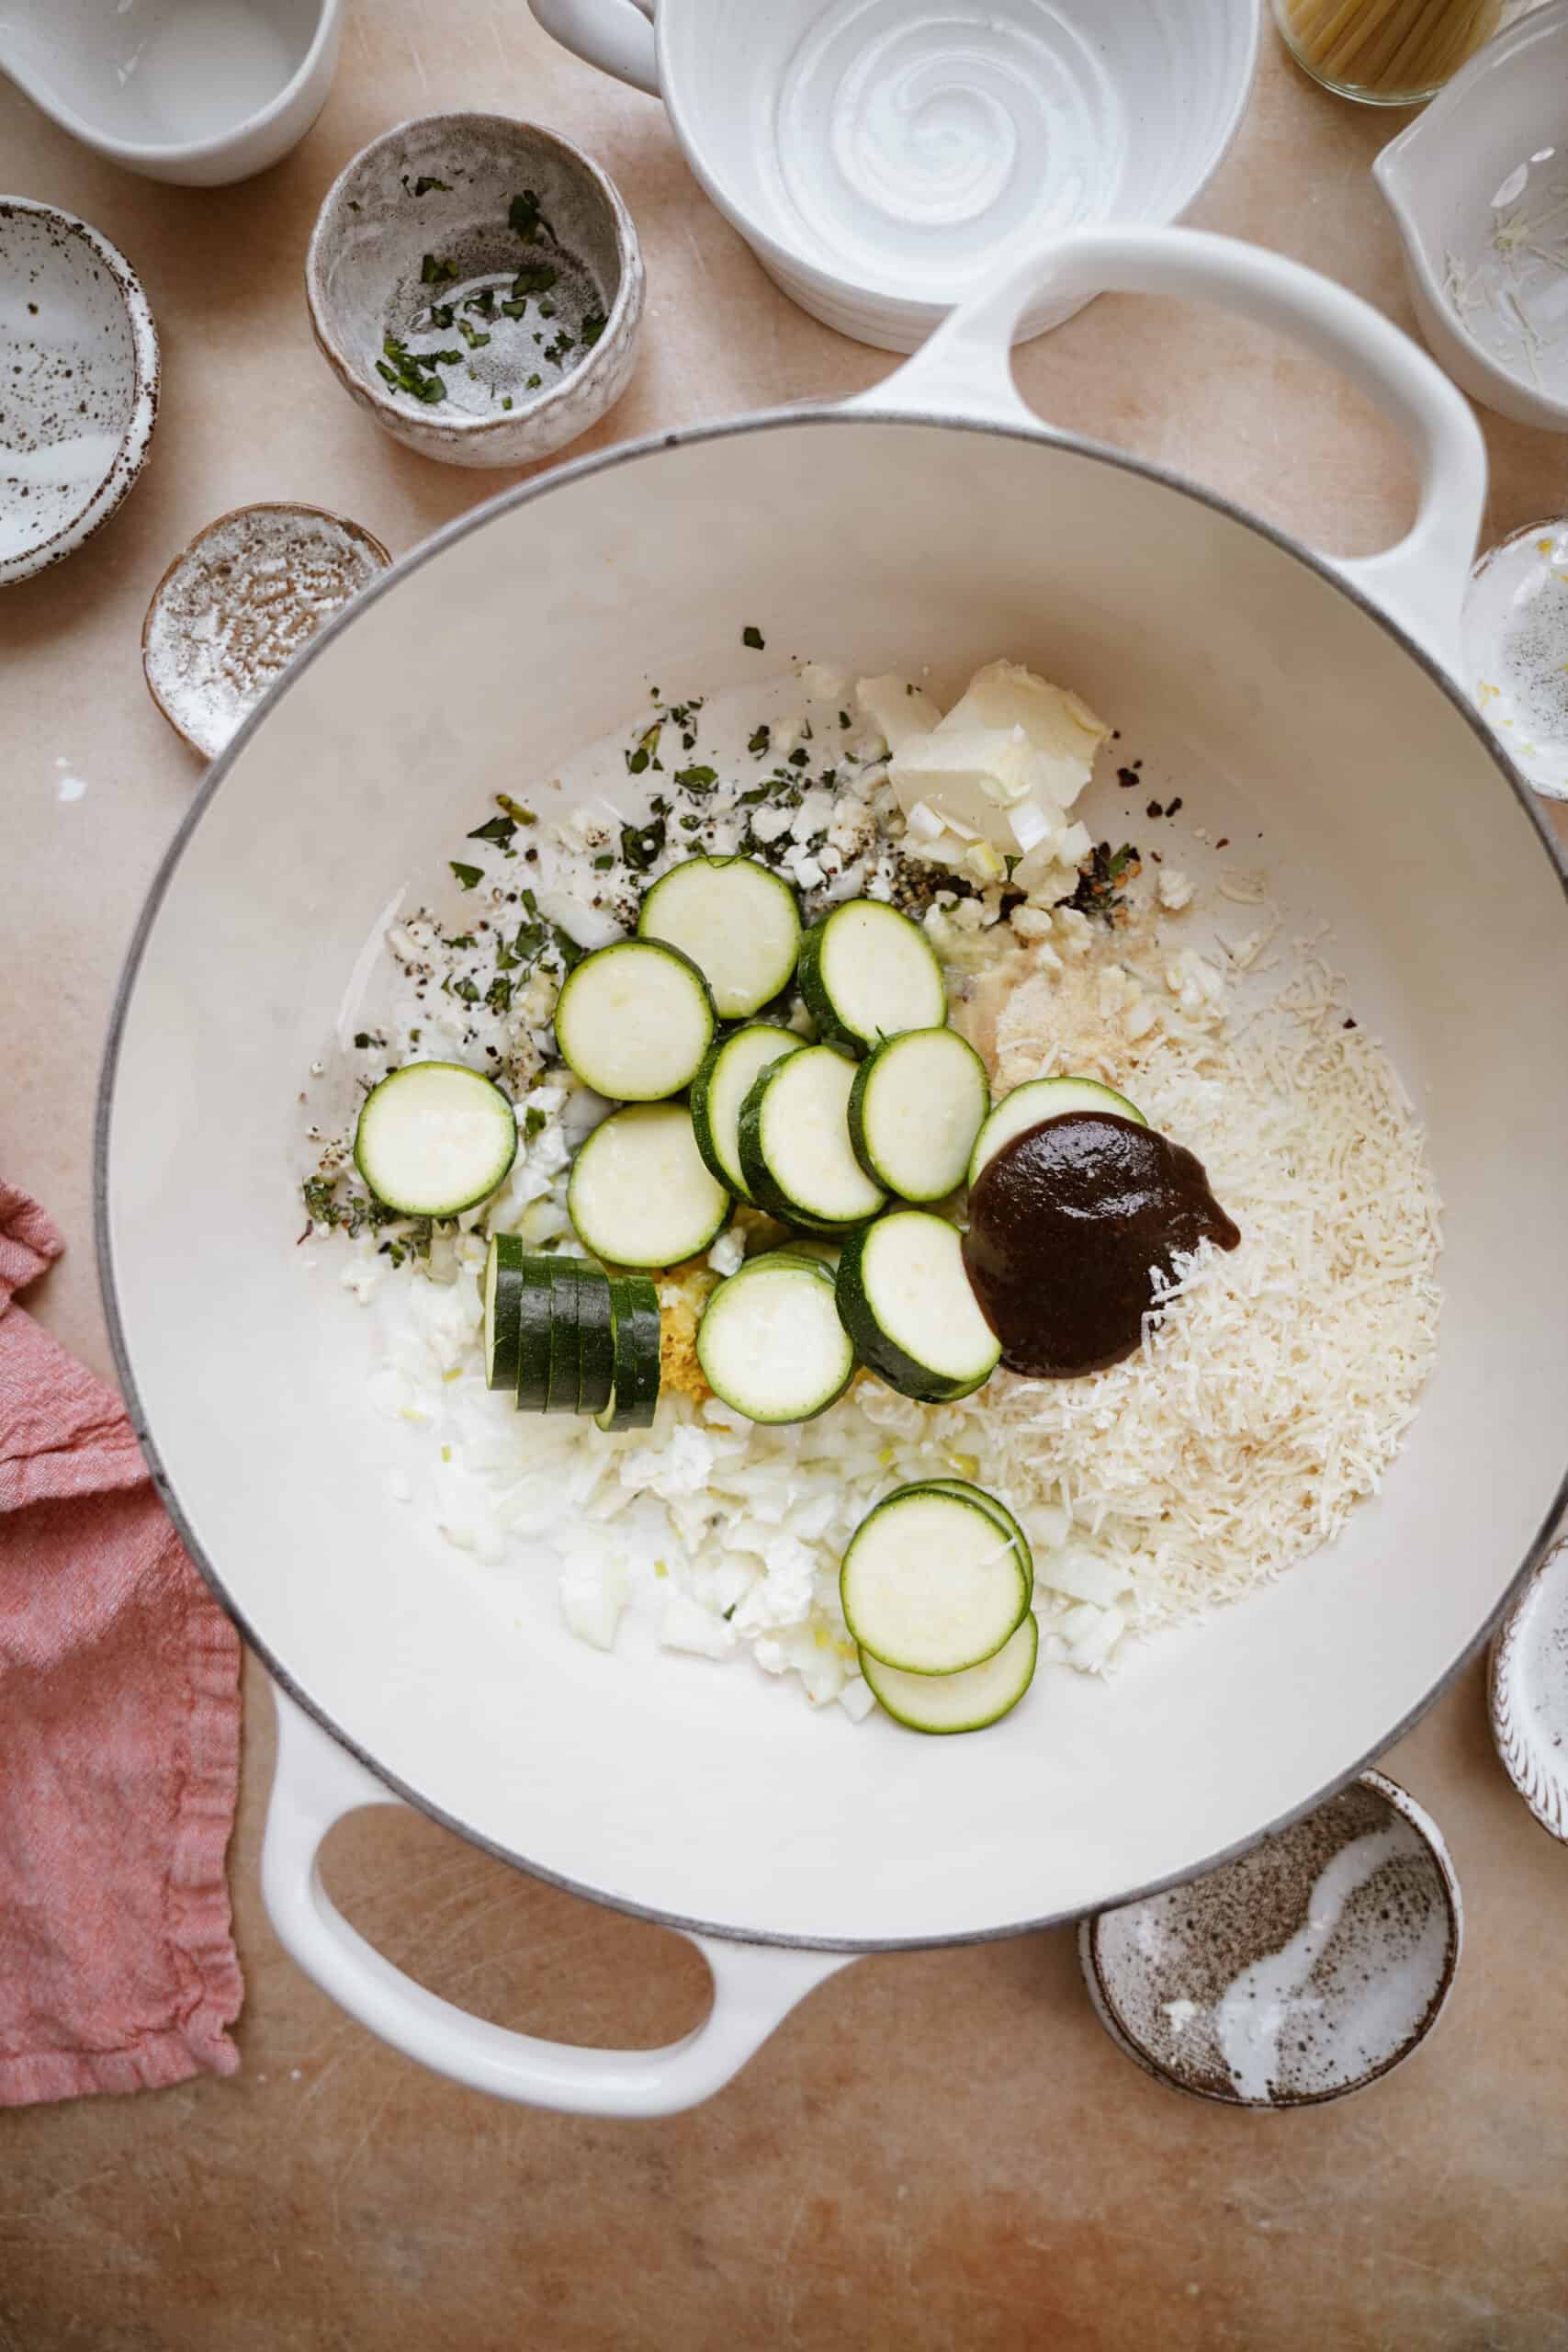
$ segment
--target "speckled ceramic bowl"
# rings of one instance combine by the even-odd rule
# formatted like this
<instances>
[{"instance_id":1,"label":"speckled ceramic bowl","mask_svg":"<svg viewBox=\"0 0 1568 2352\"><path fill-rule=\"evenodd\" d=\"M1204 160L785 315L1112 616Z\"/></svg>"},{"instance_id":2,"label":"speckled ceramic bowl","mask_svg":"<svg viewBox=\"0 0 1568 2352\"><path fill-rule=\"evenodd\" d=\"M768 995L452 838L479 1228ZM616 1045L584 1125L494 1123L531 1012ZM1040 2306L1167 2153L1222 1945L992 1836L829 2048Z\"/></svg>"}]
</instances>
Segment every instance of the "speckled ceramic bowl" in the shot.
<instances>
[{"instance_id":1,"label":"speckled ceramic bowl","mask_svg":"<svg viewBox=\"0 0 1568 2352\"><path fill-rule=\"evenodd\" d=\"M1079 1952L1094 2008L1113 2041L1148 2073L1175 2088L1225 2104L1269 2110L1324 2103L1381 2078L1411 2053L1432 2030L1450 1991L1461 1950L1462 1910L1458 1882L1439 1830L1408 1793L1381 1773L1368 1771L1325 1804L1213 1872L1083 1923Z\"/></svg>"},{"instance_id":2,"label":"speckled ceramic bowl","mask_svg":"<svg viewBox=\"0 0 1568 2352\"><path fill-rule=\"evenodd\" d=\"M536 125L491 114L451 114L407 122L368 145L342 173L323 202L309 248L305 282L312 323L321 350L352 398L396 438L430 458L469 467L513 467L547 457L584 434L621 397L632 371L643 304L644 275L635 227L615 187L581 150Z\"/></svg>"},{"instance_id":3,"label":"speckled ceramic bowl","mask_svg":"<svg viewBox=\"0 0 1568 2352\"><path fill-rule=\"evenodd\" d=\"M1489 1712L1494 1738L1501 1761L1537 1821L1554 1837L1568 1844L1568 1539L1563 1540L1536 1571L1501 1628L1491 1651L1489 1679Z\"/></svg>"},{"instance_id":4,"label":"speckled ceramic bowl","mask_svg":"<svg viewBox=\"0 0 1568 2352\"><path fill-rule=\"evenodd\" d=\"M149 451L160 387L158 342L147 299L124 257L97 232L68 212L18 198L0 198L0 380L6 387L0 415L0 583L22 580L71 554L112 514L137 478Z\"/></svg>"},{"instance_id":5,"label":"speckled ceramic bowl","mask_svg":"<svg viewBox=\"0 0 1568 2352\"><path fill-rule=\"evenodd\" d=\"M217 755L290 660L327 620L391 562L387 548L359 525L313 506L269 503L240 508L215 520L173 560L154 591L142 628L144 675L155 704L184 740L209 759Z\"/></svg>"}]
</instances>

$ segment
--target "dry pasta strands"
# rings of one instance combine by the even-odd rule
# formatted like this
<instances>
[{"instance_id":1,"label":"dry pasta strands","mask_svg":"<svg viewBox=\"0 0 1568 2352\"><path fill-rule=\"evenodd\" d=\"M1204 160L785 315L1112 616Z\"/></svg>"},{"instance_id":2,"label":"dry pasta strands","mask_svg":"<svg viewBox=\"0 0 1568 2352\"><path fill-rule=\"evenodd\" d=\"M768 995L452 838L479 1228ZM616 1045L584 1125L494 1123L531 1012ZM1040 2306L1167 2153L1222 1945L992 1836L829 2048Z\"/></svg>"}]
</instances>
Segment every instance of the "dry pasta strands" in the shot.
<instances>
[{"instance_id":1,"label":"dry pasta strands","mask_svg":"<svg viewBox=\"0 0 1568 2352\"><path fill-rule=\"evenodd\" d=\"M1322 81L1350 93L1390 102L1431 95L1497 30L1503 0L1280 0L1280 25L1300 62Z\"/></svg>"}]
</instances>

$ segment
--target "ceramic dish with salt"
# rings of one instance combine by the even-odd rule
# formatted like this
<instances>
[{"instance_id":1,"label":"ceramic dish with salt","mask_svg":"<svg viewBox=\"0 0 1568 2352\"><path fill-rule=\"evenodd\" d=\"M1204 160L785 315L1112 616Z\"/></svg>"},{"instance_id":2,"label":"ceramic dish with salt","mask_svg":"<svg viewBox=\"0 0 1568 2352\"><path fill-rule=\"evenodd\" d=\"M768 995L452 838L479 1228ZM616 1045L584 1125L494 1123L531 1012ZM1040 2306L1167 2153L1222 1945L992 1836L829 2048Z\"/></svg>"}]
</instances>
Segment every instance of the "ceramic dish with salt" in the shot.
<instances>
[{"instance_id":1,"label":"ceramic dish with salt","mask_svg":"<svg viewBox=\"0 0 1568 2352\"><path fill-rule=\"evenodd\" d=\"M1494 1738L1502 1763L1537 1821L1554 1837L1568 1843L1568 1544L1560 1544L1527 1584L1493 1645L1489 1675L1489 1710Z\"/></svg>"},{"instance_id":2,"label":"ceramic dish with salt","mask_svg":"<svg viewBox=\"0 0 1568 2352\"><path fill-rule=\"evenodd\" d=\"M154 702L186 741L209 759L217 755L295 653L335 613L391 562L387 549L361 526L315 507L264 503L237 510L209 524L171 563L151 599L142 631L143 669Z\"/></svg>"},{"instance_id":3,"label":"ceramic dish with salt","mask_svg":"<svg viewBox=\"0 0 1568 2352\"><path fill-rule=\"evenodd\" d=\"M1087 1921L1079 1929L1080 1962L1099 2019L1127 2055L1167 2085L1224 2104L1271 2110L1322 2103L1379 2079L1412 2052L1434 2027L1453 1982L1461 1941L1461 1904L1457 1879L1437 1825L1400 1787L1378 1772L1367 1772L1321 1807L1211 1874Z\"/></svg>"},{"instance_id":4,"label":"ceramic dish with salt","mask_svg":"<svg viewBox=\"0 0 1568 2352\"><path fill-rule=\"evenodd\" d=\"M123 255L86 222L55 208L17 198L0 198L0 378L6 390L0 419L0 583L22 580L71 555L112 514L132 486L147 457L156 416L159 383L159 344L147 298Z\"/></svg>"}]
</instances>

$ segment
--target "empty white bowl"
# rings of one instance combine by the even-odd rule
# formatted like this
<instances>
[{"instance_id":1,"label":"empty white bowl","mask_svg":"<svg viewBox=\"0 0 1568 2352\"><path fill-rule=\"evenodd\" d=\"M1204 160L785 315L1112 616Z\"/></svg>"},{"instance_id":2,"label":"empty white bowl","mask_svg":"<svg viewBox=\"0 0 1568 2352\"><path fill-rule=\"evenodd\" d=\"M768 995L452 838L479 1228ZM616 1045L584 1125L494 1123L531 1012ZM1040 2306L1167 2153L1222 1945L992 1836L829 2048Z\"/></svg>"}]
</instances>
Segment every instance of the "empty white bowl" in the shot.
<instances>
[{"instance_id":1,"label":"empty white bowl","mask_svg":"<svg viewBox=\"0 0 1568 2352\"><path fill-rule=\"evenodd\" d=\"M113 514L132 485L148 454L157 409L160 363L156 333L144 292L118 250L86 223L55 208L16 198L0 198L0 583L22 580L72 553Z\"/></svg>"},{"instance_id":2,"label":"empty white bowl","mask_svg":"<svg viewBox=\"0 0 1568 2352\"><path fill-rule=\"evenodd\" d=\"M981 276L1020 258L1053 233L1089 223L1168 224L1193 201L1219 164L1239 123L1252 82L1260 27L1255 0L934 0L919 9L887 0L660 0L654 22L628 0L532 0L536 17L558 39L592 63L662 97L692 172L783 290L816 317L862 342L903 352L916 348ZM1083 300L1043 298L1022 315L1018 340L1039 334L1071 314Z\"/></svg>"},{"instance_id":3,"label":"empty white bowl","mask_svg":"<svg viewBox=\"0 0 1568 2352\"><path fill-rule=\"evenodd\" d=\"M1455 381L1476 401L1519 423L1568 432L1568 0L1557 1L1520 19L1474 57L1416 119L1379 155L1371 168L1401 233L1412 300L1427 346Z\"/></svg>"}]
</instances>

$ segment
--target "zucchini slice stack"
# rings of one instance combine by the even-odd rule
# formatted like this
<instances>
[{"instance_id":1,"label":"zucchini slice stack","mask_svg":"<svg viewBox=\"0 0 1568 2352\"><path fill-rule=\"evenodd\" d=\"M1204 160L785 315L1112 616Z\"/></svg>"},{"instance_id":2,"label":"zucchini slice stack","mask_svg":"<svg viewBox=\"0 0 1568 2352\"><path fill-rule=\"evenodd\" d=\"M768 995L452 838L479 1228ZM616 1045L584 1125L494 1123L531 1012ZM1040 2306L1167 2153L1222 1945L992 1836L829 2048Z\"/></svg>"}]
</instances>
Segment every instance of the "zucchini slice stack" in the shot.
<instances>
[{"instance_id":1,"label":"zucchini slice stack","mask_svg":"<svg viewBox=\"0 0 1568 2352\"><path fill-rule=\"evenodd\" d=\"M494 1390L512 1388L519 1410L592 1414L605 1431L651 1426L660 1385L660 1323L657 1291L649 1276L636 1272L611 1275L591 1260L525 1251L515 1236L497 1235L490 1242L482 1285L487 1384Z\"/></svg>"}]
</instances>

